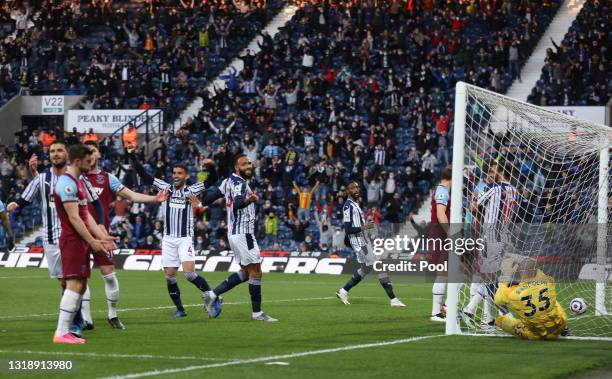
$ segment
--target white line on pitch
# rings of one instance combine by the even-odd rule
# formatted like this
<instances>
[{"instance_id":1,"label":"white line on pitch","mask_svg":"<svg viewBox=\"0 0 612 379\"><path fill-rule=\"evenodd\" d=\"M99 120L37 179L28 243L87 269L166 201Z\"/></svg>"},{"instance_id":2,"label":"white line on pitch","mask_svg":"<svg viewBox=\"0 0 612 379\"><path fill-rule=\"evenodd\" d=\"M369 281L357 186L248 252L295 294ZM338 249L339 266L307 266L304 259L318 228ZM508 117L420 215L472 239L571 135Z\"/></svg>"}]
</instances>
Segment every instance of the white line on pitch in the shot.
<instances>
[{"instance_id":1,"label":"white line on pitch","mask_svg":"<svg viewBox=\"0 0 612 379\"><path fill-rule=\"evenodd\" d=\"M82 356L89 357L112 358L148 359L186 360L198 360L221 361L232 361L232 359L207 357L189 356L170 356L160 355L138 354L118 354L108 353L110 354L81 352L47 351L17 350L0 350L0 353L30 354L35 355L46 355L69 356Z\"/></svg>"},{"instance_id":2,"label":"white line on pitch","mask_svg":"<svg viewBox=\"0 0 612 379\"><path fill-rule=\"evenodd\" d=\"M270 300L266 301L265 304L272 303L296 302L303 301L328 300L332 299L336 299L336 297L328 296L330 297L304 298L290 299ZM156 307L151 307L131 308L119 309L119 313L125 312L153 310L175 309L175 306L158 306ZM0 319L7 319L28 318L52 316L57 316L59 313L46 313L42 314L21 315L5 316L0 316ZM223 305L238 305L251 304L250 301L245 301L241 302L224 302ZM190 307L203 307L202 303L197 304L190 304L184 305L185 308ZM352 297L356 299L367 299L378 298L380 297ZM106 313L108 310L95 310L96 313Z\"/></svg>"},{"instance_id":3,"label":"white line on pitch","mask_svg":"<svg viewBox=\"0 0 612 379\"><path fill-rule=\"evenodd\" d=\"M171 369L155 370L143 372L102 378L103 379L128 379L152 376L170 374L191 371L231 366L280 360L294 358L338 352L386 346L408 343L445 336L443 335L431 335L379 342L344 346L332 348L280 355L271 356L217 363L202 365L197 365Z\"/></svg>"}]
</instances>

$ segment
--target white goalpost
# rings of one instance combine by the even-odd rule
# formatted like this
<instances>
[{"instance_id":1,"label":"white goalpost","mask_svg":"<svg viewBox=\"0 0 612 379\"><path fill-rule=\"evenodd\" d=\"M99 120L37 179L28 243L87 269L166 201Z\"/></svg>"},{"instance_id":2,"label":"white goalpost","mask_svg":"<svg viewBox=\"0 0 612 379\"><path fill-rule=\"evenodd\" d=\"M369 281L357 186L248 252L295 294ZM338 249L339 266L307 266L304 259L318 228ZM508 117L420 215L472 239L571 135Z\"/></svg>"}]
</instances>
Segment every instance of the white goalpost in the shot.
<instances>
[{"instance_id":1,"label":"white goalpost","mask_svg":"<svg viewBox=\"0 0 612 379\"><path fill-rule=\"evenodd\" d=\"M487 248L482 252L471 252L463 255L449 254L449 275L446 303L447 308L446 334L500 334L491 322L499 312L483 292L492 283L516 280L519 263L529 259L539 270L555 279L557 299L567 314L572 335L578 338L612 339L612 296L608 282L611 276L612 252L612 219L609 174L611 166L612 129L606 126L580 120L498 94L460 81L456 86L454 124L450 228L452 237L482 238L489 247L493 238L498 249ZM501 195L495 209L502 217L492 221L476 203L477 197L495 181L505 183L515 195L508 197ZM569 305L572 299L584 299L588 308L583 314L572 314Z\"/></svg>"}]
</instances>

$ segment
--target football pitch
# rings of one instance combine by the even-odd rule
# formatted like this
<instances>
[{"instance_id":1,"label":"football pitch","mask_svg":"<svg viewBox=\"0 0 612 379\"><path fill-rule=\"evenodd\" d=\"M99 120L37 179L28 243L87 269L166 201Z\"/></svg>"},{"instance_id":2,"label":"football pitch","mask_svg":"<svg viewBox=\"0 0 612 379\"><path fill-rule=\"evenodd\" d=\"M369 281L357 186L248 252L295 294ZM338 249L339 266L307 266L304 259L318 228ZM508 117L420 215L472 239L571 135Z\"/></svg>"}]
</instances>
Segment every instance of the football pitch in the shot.
<instances>
[{"instance_id":1,"label":"football pitch","mask_svg":"<svg viewBox=\"0 0 612 379\"><path fill-rule=\"evenodd\" d=\"M444 336L444 324L430 322L428 318L431 308L431 284L407 282L393 276L396 295L407 304L407 308L392 308L375 277L369 278L351 291L351 306L342 305L335 297L335 292L349 276L265 274L263 280L263 309L272 316L279 319L279 323L257 323L250 320L250 304L247 285L243 285L225 294L223 312L217 319L209 319L202 306L199 292L182 277L178 276L183 300L188 317L180 319L170 318L173 311L162 272L118 271L121 293L119 317L128 329L124 331L112 330L106 323L106 305L103 282L97 270L93 271L90 283L95 330L85 332L86 345L55 345L50 342L56 325L60 291L59 284L48 278L46 269L1 269L0 274L1 313L0 318L0 377L66 377L66 371L9 371L9 360L71 360L73 367L69 375L76 378L130 377L215 378L360 378L382 377L449 378L548 378L569 377L595 368L609 373L612 366L612 342L565 340L553 342L532 342L509 338L461 336ZM214 288L228 273L204 273L205 277Z\"/></svg>"}]
</instances>

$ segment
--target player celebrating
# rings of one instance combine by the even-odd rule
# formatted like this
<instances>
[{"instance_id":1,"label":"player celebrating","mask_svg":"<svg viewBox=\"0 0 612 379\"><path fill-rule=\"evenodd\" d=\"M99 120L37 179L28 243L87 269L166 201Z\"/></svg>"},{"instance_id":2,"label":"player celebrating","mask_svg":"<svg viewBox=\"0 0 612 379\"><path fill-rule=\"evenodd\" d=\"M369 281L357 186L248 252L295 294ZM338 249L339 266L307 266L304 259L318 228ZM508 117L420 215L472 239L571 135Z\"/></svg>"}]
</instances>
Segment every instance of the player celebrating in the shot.
<instances>
[{"instance_id":1,"label":"player celebrating","mask_svg":"<svg viewBox=\"0 0 612 379\"><path fill-rule=\"evenodd\" d=\"M374 254L370 245L370 239L366 231L375 227L375 223L365 223L364 216L359 204L360 196L360 189L359 185L356 181L352 181L347 186L348 194L348 198L343 207L343 220L346 235L361 267L355 271L352 277L345 285L336 292L336 295L344 305L350 305L348 298L348 292L361 281L367 274L373 270L373 266L379 257ZM378 278L380 283L390 300L391 307L406 307L394 294L392 284L386 272L378 273Z\"/></svg>"},{"instance_id":2,"label":"player celebrating","mask_svg":"<svg viewBox=\"0 0 612 379\"><path fill-rule=\"evenodd\" d=\"M88 210L88 198L87 191L83 182L79 177L90 169L92 164L92 152L88 147L79 144L72 147L69 152L70 167L57 180L53 196L61 226L61 232L59 240L63 277L66 287L60 303L58 323L53 342L67 344L82 344L86 341L69 333L69 327L73 320L87 286L87 280L90 275L90 249L97 255L106 255L115 248L114 239L106 234L103 228L99 227Z\"/></svg>"},{"instance_id":3,"label":"player celebrating","mask_svg":"<svg viewBox=\"0 0 612 379\"><path fill-rule=\"evenodd\" d=\"M15 249L15 240L14 235L7 210L4 204L1 200L0 203L0 215L5 231L7 235L7 250L12 253Z\"/></svg>"},{"instance_id":4,"label":"player celebrating","mask_svg":"<svg viewBox=\"0 0 612 379\"><path fill-rule=\"evenodd\" d=\"M494 170L495 183L489 186L487 190L480 193L471 206L473 212L478 214L478 210L484 208L484 215L482 219L482 235L486 244L485 251L481 252L478 258L478 269L484 283L463 310L462 317L470 323L479 303L483 299L489 302L493 302L493 297L496 292L497 280L503 257L503 248L505 244L510 242L510 225L514 215L518 197L518 191L507 179L507 171L505 161L490 165L490 170ZM485 316L482 327L494 327L494 320L490 307L485 307Z\"/></svg>"},{"instance_id":5,"label":"player celebrating","mask_svg":"<svg viewBox=\"0 0 612 379\"><path fill-rule=\"evenodd\" d=\"M113 195L118 195L132 202L139 203L159 203L165 200L167 196L167 191L161 191L155 196L147 195L135 192L124 186L122 184L117 177L98 168L98 162L101 156L98 147L93 143L85 143L93 152L93 158L92 169L87 172L86 176L100 200L104 213L104 227L107 232L110 227L110 205L113 200ZM113 329L124 330L125 326L118 318L117 311L117 307L119 299L119 283L115 271L115 265L114 256L110 255L93 255L94 267L98 267L104 280L108 309L108 323ZM95 211L91 203L89 208L92 213ZM92 323L92 320L86 320L87 322Z\"/></svg>"},{"instance_id":6,"label":"player celebrating","mask_svg":"<svg viewBox=\"0 0 612 379\"><path fill-rule=\"evenodd\" d=\"M65 288L65 284L62 280L62 266L59 245L59 239L61 231L61 225L53 195L53 191L59 177L67 171L68 149L65 142L57 141L49 145L49 157L52 167L44 172L38 174L38 158L34 154L29 161L29 168L34 178L28 185L18 200L7 205L7 211L12 212L19 208L23 208L30 205L36 195L40 196L41 206L44 211L42 215L43 229L45 233L43 242L44 254L51 278L60 280L60 284ZM77 313L75 320L70 329L73 334L81 335L81 328L93 329L91 318L89 302L89 288L87 287L82 299L82 312ZM96 195L86 178L83 182L86 187L89 202L94 205L96 212L96 219L100 219L103 214L102 208ZM81 316L85 321L84 326L81 320Z\"/></svg>"},{"instance_id":7,"label":"player celebrating","mask_svg":"<svg viewBox=\"0 0 612 379\"><path fill-rule=\"evenodd\" d=\"M557 301L555 283L553 278L546 275L536 267L536 262L532 259L525 259L519 265L517 270L520 275L520 283L502 283L495 295L495 304L500 307L507 307L511 314L502 315L496 319L495 324L504 331L518 337L531 340L555 340L561 335L568 333L567 324L567 316L563 308Z\"/></svg>"},{"instance_id":8,"label":"player celebrating","mask_svg":"<svg viewBox=\"0 0 612 379\"><path fill-rule=\"evenodd\" d=\"M204 199L203 204L207 205L222 197L225 197L227 215L228 235L229 244L235 256L236 261L241 267L240 271L231 275L213 290L205 293L205 304L211 317L217 317L221 310L221 302L219 296L240 284L248 280L252 307L252 321L273 322L279 321L261 310L261 281L262 275L260 250L254 236L255 218L255 205L259 200L258 196L250 188L248 182L253 176L253 164L247 156L243 154L236 157L234 164L235 172L221 183L219 187L210 189Z\"/></svg>"},{"instance_id":9,"label":"player celebrating","mask_svg":"<svg viewBox=\"0 0 612 379\"><path fill-rule=\"evenodd\" d=\"M452 184L452 167L450 164L442 171L440 184L437 187L432 198L431 207L431 226L429 232L429 238L441 242L449 236L450 204L450 191ZM432 287L433 300L430 321L445 322L445 314L442 310L443 302L443 298L445 293L447 278L447 272L438 272L434 283ZM442 263L448 260L448 252L442 248L443 243L437 243L433 246L440 246L440 250L433 250L433 263Z\"/></svg>"},{"instance_id":10,"label":"player celebrating","mask_svg":"<svg viewBox=\"0 0 612 379\"><path fill-rule=\"evenodd\" d=\"M174 165L172 173L173 184L170 184L160 179L153 177L147 173L133 153L133 146L128 151L132 165L145 184L151 185L159 191L168 191L168 198L161 204L164 215L164 233L162 241L162 262L166 277L168 293L177 309L173 316L177 318L186 316L180 297L180 292L176 278L177 269L182 266L185 278L200 290L204 299L204 292L211 290L205 279L195 272L195 262L193 244L193 207L191 198L200 194L206 189L203 181L187 186L186 182L189 177L188 168L181 164Z\"/></svg>"}]
</instances>

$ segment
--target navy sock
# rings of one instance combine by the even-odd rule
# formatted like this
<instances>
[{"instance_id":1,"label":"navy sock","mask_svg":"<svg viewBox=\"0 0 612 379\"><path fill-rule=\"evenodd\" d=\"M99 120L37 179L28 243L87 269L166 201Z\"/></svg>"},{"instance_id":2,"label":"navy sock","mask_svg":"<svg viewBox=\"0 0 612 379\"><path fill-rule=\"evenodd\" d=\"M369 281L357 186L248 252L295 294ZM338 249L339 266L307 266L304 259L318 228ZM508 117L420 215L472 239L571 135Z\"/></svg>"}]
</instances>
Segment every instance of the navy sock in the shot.
<instances>
[{"instance_id":1,"label":"navy sock","mask_svg":"<svg viewBox=\"0 0 612 379\"><path fill-rule=\"evenodd\" d=\"M169 295L174 304L179 311L184 311L184 308L181 301L179 288L175 278L173 276L174 280L175 281L169 280L167 280L167 286Z\"/></svg>"},{"instance_id":2,"label":"navy sock","mask_svg":"<svg viewBox=\"0 0 612 379\"><path fill-rule=\"evenodd\" d=\"M194 273L196 275L195 276L192 281L191 278L189 281L197 287L200 291L205 292L210 290L210 287L207 282L204 278Z\"/></svg>"},{"instance_id":3,"label":"navy sock","mask_svg":"<svg viewBox=\"0 0 612 379\"><path fill-rule=\"evenodd\" d=\"M261 279L249 279L249 291L251 299L253 313L261 311L261 302L262 298L261 293Z\"/></svg>"},{"instance_id":4,"label":"navy sock","mask_svg":"<svg viewBox=\"0 0 612 379\"><path fill-rule=\"evenodd\" d=\"M236 286L246 281L246 275L241 271L233 274L228 277L213 290L214 294L218 296L230 290Z\"/></svg>"},{"instance_id":5,"label":"navy sock","mask_svg":"<svg viewBox=\"0 0 612 379\"><path fill-rule=\"evenodd\" d=\"M394 299L396 297L393 291L393 287L392 284L387 276L383 277L379 277L379 281L381 285L390 299Z\"/></svg>"},{"instance_id":6,"label":"navy sock","mask_svg":"<svg viewBox=\"0 0 612 379\"><path fill-rule=\"evenodd\" d=\"M360 268L353 273L353 275L345 285L343 288L348 292L349 290L355 286L362 280L365 275L363 275L363 271Z\"/></svg>"},{"instance_id":7,"label":"navy sock","mask_svg":"<svg viewBox=\"0 0 612 379\"><path fill-rule=\"evenodd\" d=\"M486 296L492 301L494 298L497 290L498 284L499 283L488 283L485 285L486 291Z\"/></svg>"}]
</instances>

